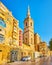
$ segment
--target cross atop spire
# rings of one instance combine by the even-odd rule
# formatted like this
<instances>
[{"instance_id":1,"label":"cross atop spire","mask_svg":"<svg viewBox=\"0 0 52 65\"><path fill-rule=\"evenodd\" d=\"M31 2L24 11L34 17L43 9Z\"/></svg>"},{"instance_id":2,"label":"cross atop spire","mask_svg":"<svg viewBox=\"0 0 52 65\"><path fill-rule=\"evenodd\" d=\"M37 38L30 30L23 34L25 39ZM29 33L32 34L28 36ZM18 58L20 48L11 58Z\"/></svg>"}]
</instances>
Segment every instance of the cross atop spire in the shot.
<instances>
[{"instance_id":1,"label":"cross atop spire","mask_svg":"<svg viewBox=\"0 0 52 65\"><path fill-rule=\"evenodd\" d=\"M30 8L28 4L28 10L27 17L31 17L30 14Z\"/></svg>"}]
</instances>

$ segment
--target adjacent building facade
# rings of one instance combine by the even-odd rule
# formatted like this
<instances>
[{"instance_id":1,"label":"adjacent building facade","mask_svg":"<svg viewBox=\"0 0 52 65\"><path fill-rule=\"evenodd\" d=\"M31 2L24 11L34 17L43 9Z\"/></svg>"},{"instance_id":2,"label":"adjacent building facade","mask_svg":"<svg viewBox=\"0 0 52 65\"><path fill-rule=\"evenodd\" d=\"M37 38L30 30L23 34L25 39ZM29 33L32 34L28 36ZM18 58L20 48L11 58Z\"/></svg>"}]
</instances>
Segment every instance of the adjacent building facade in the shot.
<instances>
[{"instance_id":1,"label":"adjacent building facade","mask_svg":"<svg viewBox=\"0 0 52 65\"><path fill-rule=\"evenodd\" d=\"M38 33L35 33L34 36L34 40L35 50L38 51L39 51L39 46L41 41L40 37Z\"/></svg>"},{"instance_id":2,"label":"adjacent building facade","mask_svg":"<svg viewBox=\"0 0 52 65\"><path fill-rule=\"evenodd\" d=\"M23 42L23 32L21 28L19 28L19 46L22 46Z\"/></svg>"}]
</instances>

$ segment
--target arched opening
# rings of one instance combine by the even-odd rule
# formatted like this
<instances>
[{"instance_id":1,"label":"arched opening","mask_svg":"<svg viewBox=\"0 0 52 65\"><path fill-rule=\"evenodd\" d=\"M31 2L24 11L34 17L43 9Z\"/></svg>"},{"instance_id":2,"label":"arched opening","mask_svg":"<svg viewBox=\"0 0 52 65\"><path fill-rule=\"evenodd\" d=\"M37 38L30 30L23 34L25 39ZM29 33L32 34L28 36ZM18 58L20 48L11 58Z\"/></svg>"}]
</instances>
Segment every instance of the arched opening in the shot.
<instances>
[{"instance_id":1,"label":"arched opening","mask_svg":"<svg viewBox=\"0 0 52 65\"><path fill-rule=\"evenodd\" d=\"M27 22L25 23L26 25L27 27Z\"/></svg>"},{"instance_id":2,"label":"arched opening","mask_svg":"<svg viewBox=\"0 0 52 65\"><path fill-rule=\"evenodd\" d=\"M32 22L30 24L32 27Z\"/></svg>"}]
</instances>

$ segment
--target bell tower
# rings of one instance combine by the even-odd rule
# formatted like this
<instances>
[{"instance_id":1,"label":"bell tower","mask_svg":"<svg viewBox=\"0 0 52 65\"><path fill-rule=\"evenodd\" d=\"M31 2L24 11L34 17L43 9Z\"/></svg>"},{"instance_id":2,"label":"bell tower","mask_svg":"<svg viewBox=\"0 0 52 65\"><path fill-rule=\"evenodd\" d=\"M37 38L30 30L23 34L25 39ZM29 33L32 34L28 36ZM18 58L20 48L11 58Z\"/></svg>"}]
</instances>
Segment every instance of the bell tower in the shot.
<instances>
[{"instance_id":1,"label":"bell tower","mask_svg":"<svg viewBox=\"0 0 52 65\"><path fill-rule=\"evenodd\" d=\"M34 45L34 30L33 19L32 20L30 13L30 9L28 5L28 7L27 16L25 20L24 21L24 36L23 34L24 38L23 36L24 40L24 43L28 45Z\"/></svg>"}]
</instances>

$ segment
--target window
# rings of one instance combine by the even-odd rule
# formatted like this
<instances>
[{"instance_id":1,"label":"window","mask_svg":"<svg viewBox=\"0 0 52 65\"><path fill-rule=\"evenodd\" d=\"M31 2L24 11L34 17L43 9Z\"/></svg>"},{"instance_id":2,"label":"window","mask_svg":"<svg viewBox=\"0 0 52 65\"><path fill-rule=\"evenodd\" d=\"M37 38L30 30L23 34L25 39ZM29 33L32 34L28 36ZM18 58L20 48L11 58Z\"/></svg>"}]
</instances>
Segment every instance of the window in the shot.
<instances>
[{"instance_id":1,"label":"window","mask_svg":"<svg viewBox=\"0 0 52 65\"><path fill-rule=\"evenodd\" d=\"M38 52L39 50L39 45L37 46L38 48Z\"/></svg>"},{"instance_id":2,"label":"window","mask_svg":"<svg viewBox=\"0 0 52 65\"><path fill-rule=\"evenodd\" d=\"M1 53L3 51L1 50L0 50Z\"/></svg>"},{"instance_id":3,"label":"window","mask_svg":"<svg viewBox=\"0 0 52 65\"><path fill-rule=\"evenodd\" d=\"M21 38L23 37L19 36L19 40L21 40Z\"/></svg>"},{"instance_id":4,"label":"window","mask_svg":"<svg viewBox=\"0 0 52 65\"><path fill-rule=\"evenodd\" d=\"M22 57L23 56L23 52L21 52Z\"/></svg>"},{"instance_id":5,"label":"window","mask_svg":"<svg viewBox=\"0 0 52 65\"><path fill-rule=\"evenodd\" d=\"M31 25L32 27L32 23L31 21Z\"/></svg>"},{"instance_id":6,"label":"window","mask_svg":"<svg viewBox=\"0 0 52 65\"><path fill-rule=\"evenodd\" d=\"M2 14L4 17L4 15L1 11L0 14Z\"/></svg>"},{"instance_id":7,"label":"window","mask_svg":"<svg viewBox=\"0 0 52 65\"><path fill-rule=\"evenodd\" d=\"M27 42L27 37L26 39L26 44Z\"/></svg>"},{"instance_id":8,"label":"window","mask_svg":"<svg viewBox=\"0 0 52 65\"><path fill-rule=\"evenodd\" d=\"M4 37L1 33L0 35L0 42L2 43L4 39Z\"/></svg>"},{"instance_id":9,"label":"window","mask_svg":"<svg viewBox=\"0 0 52 65\"><path fill-rule=\"evenodd\" d=\"M27 23L26 21L26 25L27 27Z\"/></svg>"},{"instance_id":10,"label":"window","mask_svg":"<svg viewBox=\"0 0 52 65\"><path fill-rule=\"evenodd\" d=\"M30 55L30 53L27 54Z\"/></svg>"},{"instance_id":11,"label":"window","mask_svg":"<svg viewBox=\"0 0 52 65\"><path fill-rule=\"evenodd\" d=\"M26 55L26 52L24 52L24 55Z\"/></svg>"},{"instance_id":12,"label":"window","mask_svg":"<svg viewBox=\"0 0 52 65\"><path fill-rule=\"evenodd\" d=\"M1 29L0 29L1 32L3 30Z\"/></svg>"},{"instance_id":13,"label":"window","mask_svg":"<svg viewBox=\"0 0 52 65\"><path fill-rule=\"evenodd\" d=\"M0 17L0 26L5 27L6 27L6 23L5 25L4 19L3 21Z\"/></svg>"}]
</instances>

